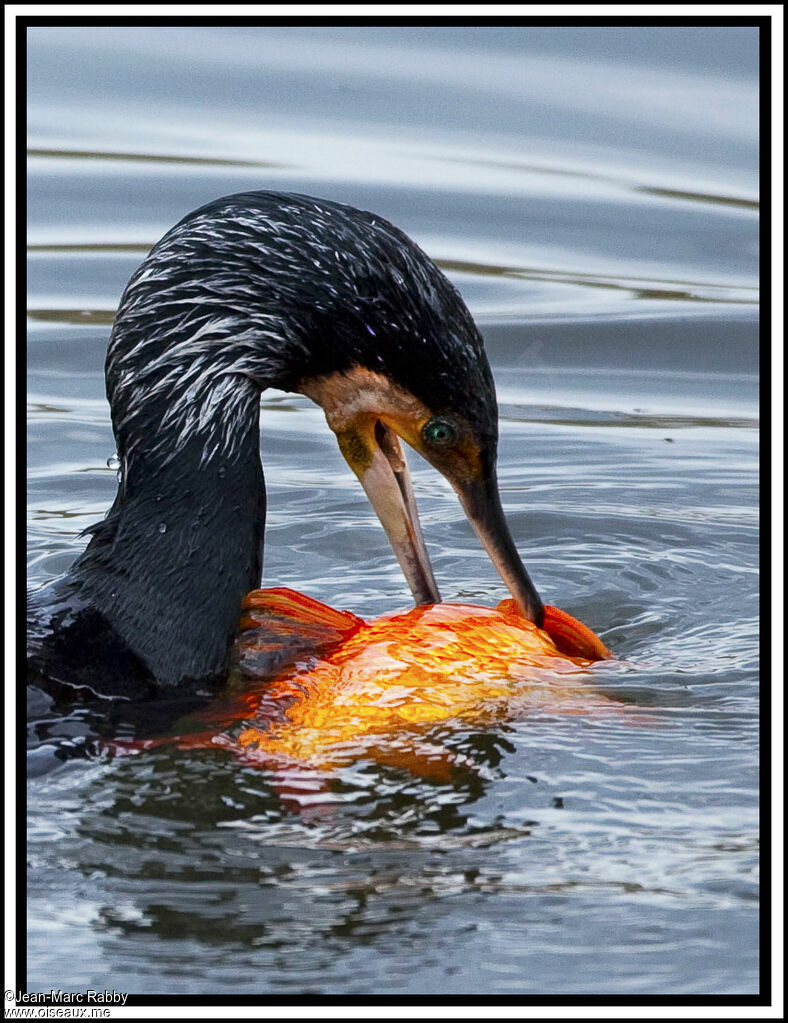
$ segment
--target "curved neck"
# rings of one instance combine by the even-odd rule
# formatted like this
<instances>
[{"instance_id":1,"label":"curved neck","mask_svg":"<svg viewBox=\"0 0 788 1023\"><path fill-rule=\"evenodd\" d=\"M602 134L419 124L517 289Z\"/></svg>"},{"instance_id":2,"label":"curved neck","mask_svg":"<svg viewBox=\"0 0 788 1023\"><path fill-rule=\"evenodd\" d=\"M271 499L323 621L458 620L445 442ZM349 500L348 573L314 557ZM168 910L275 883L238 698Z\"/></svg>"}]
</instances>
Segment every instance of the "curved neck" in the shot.
<instances>
[{"instance_id":1,"label":"curved neck","mask_svg":"<svg viewBox=\"0 0 788 1023\"><path fill-rule=\"evenodd\" d=\"M106 519L93 528L93 539L72 570L86 595L163 686L221 676L226 668L229 649L238 624L241 598L260 581L265 515L265 488L259 453L259 387L236 376L231 401L217 404L177 438L165 421L149 417L132 451L118 436L124 473L116 500Z\"/></svg>"}]
</instances>

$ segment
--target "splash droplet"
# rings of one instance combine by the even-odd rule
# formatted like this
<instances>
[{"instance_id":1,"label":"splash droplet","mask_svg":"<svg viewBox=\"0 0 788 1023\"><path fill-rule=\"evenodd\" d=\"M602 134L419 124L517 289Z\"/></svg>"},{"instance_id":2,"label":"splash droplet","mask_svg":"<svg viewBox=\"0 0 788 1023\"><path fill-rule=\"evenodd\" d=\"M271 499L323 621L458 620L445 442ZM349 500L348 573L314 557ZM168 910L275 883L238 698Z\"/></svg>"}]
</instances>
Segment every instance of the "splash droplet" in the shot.
<instances>
[{"instance_id":1,"label":"splash droplet","mask_svg":"<svg viewBox=\"0 0 788 1023\"><path fill-rule=\"evenodd\" d=\"M218 469L217 473L219 477L220 478L224 478L226 474L226 467L222 466L221 465Z\"/></svg>"},{"instance_id":2,"label":"splash droplet","mask_svg":"<svg viewBox=\"0 0 788 1023\"><path fill-rule=\"evenodd\" d=\"M163 534L166 533L167 529L167 524L163 522L159 524L158 529L159 533Z\"/></svg>"},{"instance_id":3,"label":"splash droplet","mask_svg":"<svg viewBox=\"0 0 788 1023\"><path fill-rule=\"evenodd\" d=\"M121 466L121 461L116 452L107 459L106 463L107 467L111 469L120 470Z\"/></svg>"}]
</instances>

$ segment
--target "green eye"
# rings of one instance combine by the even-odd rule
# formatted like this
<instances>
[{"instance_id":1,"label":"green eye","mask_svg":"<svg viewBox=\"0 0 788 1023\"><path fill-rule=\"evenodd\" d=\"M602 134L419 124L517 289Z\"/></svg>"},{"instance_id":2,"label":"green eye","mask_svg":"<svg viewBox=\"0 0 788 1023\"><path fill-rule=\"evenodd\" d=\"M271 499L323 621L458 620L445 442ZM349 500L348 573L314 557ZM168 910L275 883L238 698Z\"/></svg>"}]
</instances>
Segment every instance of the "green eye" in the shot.
<instances>
[{"instance_id":1,"label":"green eye","mask_svg":"<svg viewBox=\"0 0 788 1023\"><path fill-rule=\"evenodd\" d=\"M422 429L422 436L426 442L433 445L444 446L453 443L457 437L457 428L450 422L443 419L436 418L427 422Z\"/></svg>"}]
</instances>

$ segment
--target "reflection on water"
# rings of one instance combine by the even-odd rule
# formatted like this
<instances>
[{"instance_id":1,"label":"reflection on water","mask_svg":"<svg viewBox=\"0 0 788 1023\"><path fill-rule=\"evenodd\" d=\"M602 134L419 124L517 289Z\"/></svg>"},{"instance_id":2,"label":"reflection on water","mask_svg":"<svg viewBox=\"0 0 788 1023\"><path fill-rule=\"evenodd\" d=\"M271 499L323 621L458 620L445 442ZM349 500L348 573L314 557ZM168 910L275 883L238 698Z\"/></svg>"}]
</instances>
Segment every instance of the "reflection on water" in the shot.
<instances>
[{"instance_id":1,"label":"reflection on water","mask_svg":"<svg viewBox=\"0 0 788 1023\"><path fill-rule=\"evenodd\" d=\"M446 272L468 273L537 281L553 281L586 287L611 289L627 292L629 297L641 299L661 299L670 301L713 302L730 302L742 304L753 304L757 302L757 294L754 289L742 288L735 289L689 281L639 281L634 278L620 278L616 280L606 280L598 276L543 269L494 266L459 261L437 260L438 265ZM681 289L669 286L678 284L686 286Z\"/></svg>"},{"instance_id":2,"label":"reflection on water","mask_svg":"<svg viewBox=\"0 0 788 1023\"><path fill-rule=\"evenodd\" d=\"M538 175L575 177L591 181L603 181L630 188L634 191L650 195L694 202L717 203L749 210L759 210L759 200L744 197L697 193L681 190L652 187L567 168L539 166L526 164L446 156L442 159L457 163L520 170ZM187 164L195 164L206 167L248 167L289 169L284 165L254 160L224 159L209 157L147 153L124 153L105 151L71 151L60 149L42 149L28 148L26 156L59 159L88 159L104 161L143 162Z\"/></svg>"},{"instance_id":3,"label":"reflection on water","mask_svg":"<svg viewBox=\"0 0 788 1023\"><path fill-rule=\"evenodd\" d=\"M258 161L196 157L181 155L147 154L143 153L122 153L103 151L77 151L38 149L28 148L27 153L28 157L37 157L63 159L93 159L103 161L116 160L126 162L154 162L184 164L194 164L202 166L274 168L280 165Z\"/></svg>"},{"instance_id":4,"label":"reflection on water","mask_svg":"<svg viewBox=\"0 0 788 1023\"><path fill-rule=\"evenodd\" d=\"M485 334L496 375L501 411L500 476L506 513L529 570L547 598L590 624L623 660L598 668L601 691L652 712L647 723L539 713L481 728L457 720L434 725L422 737L457 754L450 779L439 782L367 758L339 768L322 790L287 801L274 777L217 752L156 749L133 756L110 756L102 739L161 734L189 706L79 707L63 717L36 691L29 699L29 989L104 987L145 993L745 993L757 990L757 178L756 41L753 29L228 28L30 30L30 105L28 574L35 585L65 570L84 543L79 532L104 514L117 488L102 373L107 335L123 285L156 238L190 209L221 194L258 187L312 193L377 211L413 235L459 287ZM269 493L265 578L369 617L409 602L402 575L319 410L299 396L269 392L262 401L262 451ZM428 547L445 598L493 605L502 586L446 483L414 457L410 459Z\"/></svg>"}]
</instances>

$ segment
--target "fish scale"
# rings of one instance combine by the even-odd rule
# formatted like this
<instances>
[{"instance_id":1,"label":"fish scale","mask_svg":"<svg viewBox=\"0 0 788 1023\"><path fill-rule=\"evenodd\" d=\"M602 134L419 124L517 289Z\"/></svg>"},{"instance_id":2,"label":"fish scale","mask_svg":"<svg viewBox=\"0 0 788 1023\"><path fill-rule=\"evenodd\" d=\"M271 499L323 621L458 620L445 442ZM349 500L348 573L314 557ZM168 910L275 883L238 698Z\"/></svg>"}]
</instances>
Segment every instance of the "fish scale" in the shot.
<instances>
[{"instance_id":1,"label":"fish scale","mask_svg":"<svg viewBox=\"0 0 788 1023\"><path fill-rule=\"evenodd\" d=\"M513 600L502 601L495 609L463 604L427 605L367 621L286 588L253 591L245 598L241 632L236 645L237 663L244 665L225 696L153 744L172 742L185 749L221 747L248 763L277 772L299 770L326 772L365 757L425 774L444 776L457 757L445 747L413 734L438 722L481 723L534 710L574 714L626 713L626 706L594 690L593 663L613 656L592 632L565 612L547 606L546 631L521 616ZM280 643L288 654L297 635L305 645L271 677L251 676L249 667L262 649L267 659ZM151 740L134 746L149 749Z\"/></svg>"}]
</instances>

